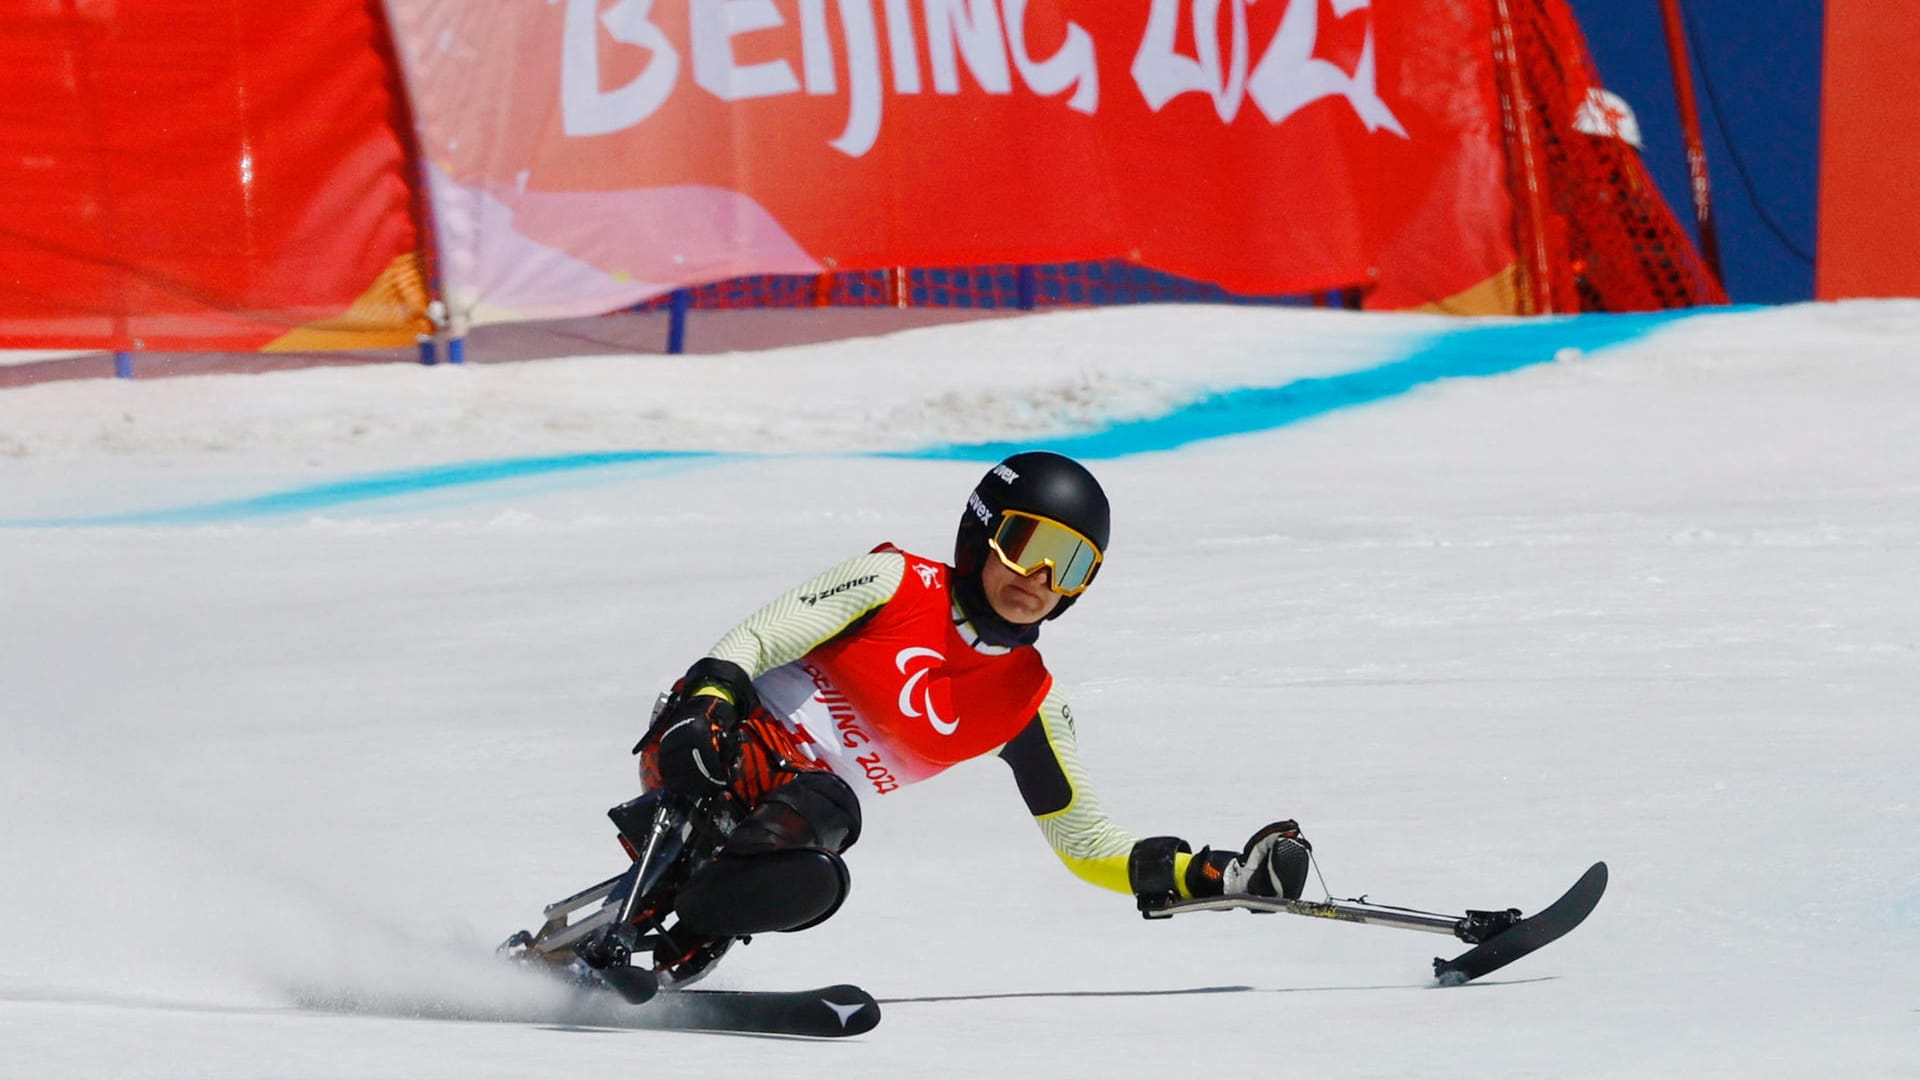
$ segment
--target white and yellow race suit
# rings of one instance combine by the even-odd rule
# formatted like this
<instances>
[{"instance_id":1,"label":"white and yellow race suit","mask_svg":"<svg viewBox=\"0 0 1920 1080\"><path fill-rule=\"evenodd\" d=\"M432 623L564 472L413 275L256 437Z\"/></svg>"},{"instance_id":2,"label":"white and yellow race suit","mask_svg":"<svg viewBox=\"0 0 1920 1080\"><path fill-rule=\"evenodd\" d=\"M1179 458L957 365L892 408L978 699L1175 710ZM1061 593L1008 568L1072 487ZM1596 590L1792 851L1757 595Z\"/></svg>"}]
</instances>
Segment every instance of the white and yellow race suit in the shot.
<instances>
[{"instance_id":1,"label":"white and yellow race suit","mask_svg":"<svg viewBox=\"0 0 1920 1080\"><path fill-rule=\"evenodd\" d=\"M962 762L994 753L1010 765L1022 796L1052 849L1072 872L1097 886L1130 894L1128 859L1139 838L1113 824L1101 810L1076 753L1076 735L1067 702L1033 646L1001 647L982 642L952 594L952 567L884 545L825 571L775 599L721 637L709 655L736 664L751 677L763 708L783 725L810 766L830 768L863 795L884 796ZM1184 883L1189 855L1182 853L1173 868L1175 879Z\"/></svg>"}]
</instances>

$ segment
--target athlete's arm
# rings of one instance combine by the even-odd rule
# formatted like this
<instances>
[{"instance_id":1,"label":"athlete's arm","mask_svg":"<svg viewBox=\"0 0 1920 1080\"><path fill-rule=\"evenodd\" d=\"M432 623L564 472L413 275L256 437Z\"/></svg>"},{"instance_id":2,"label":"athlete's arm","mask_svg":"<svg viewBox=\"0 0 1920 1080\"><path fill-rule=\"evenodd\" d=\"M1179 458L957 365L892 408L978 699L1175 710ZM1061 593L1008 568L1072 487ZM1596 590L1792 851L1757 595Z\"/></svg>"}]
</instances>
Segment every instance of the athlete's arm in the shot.
<instances>
[{"instance_id":1,"label":"athlete's arm","mask_svg":"<svg viewBox=\"0 0 1920 1080\"><path fill-rule=\"evenodd\" d=\"M1077 755L1075 731L1066 698L1056 684L1049 692L1032 722L1000 751L1000 756L1011 766L1021 794L1054 852L1073 873L1091 883L1126 895L1134 892L1129 876L1129 859L1140 838L1116 826L1101 810ZM1175 856L1174 880L1183 882L1191 855L1182 853Z\"/></svg>"},{"instance_id":2,"label":"athlete's arm","mask_svg":"<svg viewBox=\"0 0 1920 1080\"><path fill-rule=\"evenodd\" d=\"M883 551L853 558L834 567L779 596L729 631L709 651L709 656L738 665L750 679L795 660L862 622L893 597L906 573L906 556L896 551Z\"/></svg>"}]
</instances>

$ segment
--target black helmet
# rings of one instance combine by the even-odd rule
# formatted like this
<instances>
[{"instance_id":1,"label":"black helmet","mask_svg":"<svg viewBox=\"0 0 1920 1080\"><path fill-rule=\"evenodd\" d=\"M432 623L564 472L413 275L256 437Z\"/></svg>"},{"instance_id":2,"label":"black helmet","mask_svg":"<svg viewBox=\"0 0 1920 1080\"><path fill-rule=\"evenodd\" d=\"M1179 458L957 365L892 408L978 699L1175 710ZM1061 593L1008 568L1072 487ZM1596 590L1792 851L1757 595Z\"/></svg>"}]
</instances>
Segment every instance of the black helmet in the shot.
<instances>
[{"instance_id":1,"label":"black helmet","mask_svg":"<svg viewBox=\"0 0 1920 1080\"><path fill-rule=\"evenodd\" d=\"M992 613L977 582L980 571L990 554L988 543L1009 511L1022 512L1063 525L1083 536L1103 555L1110 536L1110 506L1101 485L1085 467L1065 456L1045 451L1028 451L1010 456L989 470L969 496L957 530L955 553L956 581L963 586L960 597L977 626ZM1048 618L1057 618L1075 602L1077 595L1065 595ZM1097 564L1088 571L1087 582L1098 569Z\"/></svg>"}]
</instances>

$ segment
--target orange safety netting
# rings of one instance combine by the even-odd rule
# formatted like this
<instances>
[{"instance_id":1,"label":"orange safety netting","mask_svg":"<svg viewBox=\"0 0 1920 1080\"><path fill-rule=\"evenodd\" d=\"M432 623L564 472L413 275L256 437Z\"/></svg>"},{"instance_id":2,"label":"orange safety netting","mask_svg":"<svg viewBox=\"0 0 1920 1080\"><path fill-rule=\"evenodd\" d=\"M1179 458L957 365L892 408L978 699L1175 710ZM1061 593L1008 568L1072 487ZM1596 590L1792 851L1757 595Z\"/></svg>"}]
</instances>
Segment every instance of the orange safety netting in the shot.
<instances>
[{"instance_id":1,"label":"orange safety netting","mask_svg":"<svg viewBox=\"0 0 1920 1080\"><path fill-rule=\"evenodd\" d=\"M1526 313L1644 311L1726 302L1726 295L1653 183L1636 150L1618 132L1619 115L1604 96L1584 39L1565 0L1497 0L1496 44L1515 213L1518 291Z\"/></svg>"}]
</instances>

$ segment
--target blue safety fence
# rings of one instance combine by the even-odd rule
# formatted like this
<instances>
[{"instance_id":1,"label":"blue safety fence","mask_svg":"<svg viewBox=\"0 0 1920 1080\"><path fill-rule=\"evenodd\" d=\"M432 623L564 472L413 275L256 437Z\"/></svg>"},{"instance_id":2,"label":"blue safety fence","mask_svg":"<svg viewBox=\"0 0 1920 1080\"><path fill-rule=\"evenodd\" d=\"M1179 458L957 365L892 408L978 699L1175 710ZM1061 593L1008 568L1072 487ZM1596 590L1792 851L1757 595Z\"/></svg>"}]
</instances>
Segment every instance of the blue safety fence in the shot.
<instances>
[{"instance_id":1,"label":"blue safety fence","mask_svg":"<svg viewBox=\"0 0 1920 1080\"><path fill-rule=\"evenodd\" d=\"M673 318L668 351L685 338L685 320L696 311L759 308L842 307L922 307L986 310L1029 310L1046 307L1182 302L1254 306L1359 306L1357 289L1315 294L1242 295L1212 284L1146 268L1121 260L1032 265L999 265L941 268L898 268L802 275L758 275L685 288L634 307L634 311L667 311Z\"/></svg>"}]
</instances>

